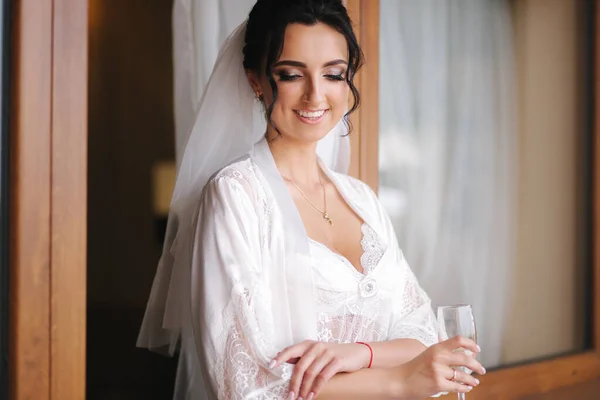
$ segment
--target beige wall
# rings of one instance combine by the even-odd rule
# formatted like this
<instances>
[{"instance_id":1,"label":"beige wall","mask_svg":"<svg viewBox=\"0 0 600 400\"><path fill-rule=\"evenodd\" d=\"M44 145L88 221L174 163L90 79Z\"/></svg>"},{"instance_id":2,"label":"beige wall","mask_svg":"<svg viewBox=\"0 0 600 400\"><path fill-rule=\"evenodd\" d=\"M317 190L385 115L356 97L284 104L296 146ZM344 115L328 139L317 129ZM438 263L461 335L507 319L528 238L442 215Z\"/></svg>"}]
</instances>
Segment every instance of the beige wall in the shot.
<instances>
[{"instance_id":1,"label":"beige wall","mask_svg":"<svg viewBox=\"0 0 600 400\"><path fill-rule=\"evenodd\" d=\"M578 97L577 2L561 0L515 0L515 25L517 53L519 105L519 166L518 231L516 235L517 259L510 312L506 328L503 363L512 363L567 352L580 346L578 319L579 305L577 289L578 264L577 226L578 184L577 171L579 138L581 134Z\"/></svg>"}]
</instances>

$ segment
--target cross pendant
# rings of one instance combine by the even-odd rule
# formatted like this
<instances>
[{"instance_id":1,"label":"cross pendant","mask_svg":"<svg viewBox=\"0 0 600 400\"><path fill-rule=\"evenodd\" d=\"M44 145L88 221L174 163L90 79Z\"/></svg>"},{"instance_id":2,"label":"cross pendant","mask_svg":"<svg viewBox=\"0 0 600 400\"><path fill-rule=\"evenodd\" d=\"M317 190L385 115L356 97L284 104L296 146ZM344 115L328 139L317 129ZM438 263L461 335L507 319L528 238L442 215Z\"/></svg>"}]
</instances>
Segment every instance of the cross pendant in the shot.
<instances>
[{"instance_id":1,"label":"cross pendant","mask_svg":"<svg viewBox=\"0 0 600 400\"><path fill-rule=\"evenodd\" d=\"M333 221L332 220L329 216L327 212L323 213L323 217L331 226L333 225Z\"/></svg>"}]
</instances>

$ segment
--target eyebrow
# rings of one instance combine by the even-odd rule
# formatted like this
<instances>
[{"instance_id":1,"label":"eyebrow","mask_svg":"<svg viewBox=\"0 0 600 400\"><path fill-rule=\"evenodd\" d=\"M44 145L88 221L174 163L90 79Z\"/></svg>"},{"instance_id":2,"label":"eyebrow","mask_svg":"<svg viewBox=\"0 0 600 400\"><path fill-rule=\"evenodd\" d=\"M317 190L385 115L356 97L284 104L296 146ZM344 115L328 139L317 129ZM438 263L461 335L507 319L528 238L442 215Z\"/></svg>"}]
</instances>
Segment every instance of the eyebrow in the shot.
<instances>
[{"instance_id":1,"label":"eyebrow","mask_svg":"<svg viewBox=\"0 0 600 400\"><path fill-rule=\"evenodd\" d=\"M289 66L301 68L307 68L306 64L298 61L286 60L282 60L273 65L275 66L273 67L284 66ZM346 61L341 59L337 59L325 63L324 65L323 63L323 68L342 64L347 65Z\"/></svg>"}]
</instances>

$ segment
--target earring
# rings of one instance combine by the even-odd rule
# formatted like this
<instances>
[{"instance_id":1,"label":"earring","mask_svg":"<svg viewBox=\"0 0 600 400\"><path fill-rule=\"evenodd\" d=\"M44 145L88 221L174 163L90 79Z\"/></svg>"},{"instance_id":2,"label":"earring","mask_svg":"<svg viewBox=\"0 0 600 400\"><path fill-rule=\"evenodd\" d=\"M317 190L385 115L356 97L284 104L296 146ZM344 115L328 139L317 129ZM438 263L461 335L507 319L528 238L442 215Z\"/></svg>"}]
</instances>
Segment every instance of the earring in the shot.
<instances>
[{"instance_id":1,"label":"earring","mask_svg":"<svg viewBox=\"0 0 600 400\"><path fill-rule=\"evenodd\" d=\"M255 97L258 101L263 102L264 102L264 98L262 93L255 93Z\"/></svg>"}]
</instances>

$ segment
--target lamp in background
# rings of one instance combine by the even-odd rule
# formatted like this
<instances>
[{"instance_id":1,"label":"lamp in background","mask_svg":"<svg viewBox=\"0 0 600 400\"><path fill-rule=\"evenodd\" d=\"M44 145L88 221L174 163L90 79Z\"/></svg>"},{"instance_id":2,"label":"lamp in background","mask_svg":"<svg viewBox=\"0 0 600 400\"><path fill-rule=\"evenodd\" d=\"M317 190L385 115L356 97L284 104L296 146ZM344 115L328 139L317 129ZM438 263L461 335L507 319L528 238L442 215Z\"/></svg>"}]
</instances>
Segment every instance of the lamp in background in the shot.
<instances>
[{"instance_id":1,"label":"lamp in background","mask_svg":"<svg viewBox=\"0 0 600 400\"><path fill-rule=\"evenodd\" d=\"M152 168L152 177L153 203L152 205L156 232L159 243L163 243L165 236L167 222L171 199L174 188L176 177L176 167L175 160L163 160L155 163Z\"/></svg>"}]
</instances>

